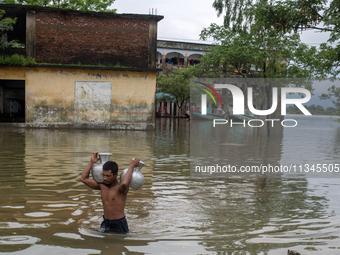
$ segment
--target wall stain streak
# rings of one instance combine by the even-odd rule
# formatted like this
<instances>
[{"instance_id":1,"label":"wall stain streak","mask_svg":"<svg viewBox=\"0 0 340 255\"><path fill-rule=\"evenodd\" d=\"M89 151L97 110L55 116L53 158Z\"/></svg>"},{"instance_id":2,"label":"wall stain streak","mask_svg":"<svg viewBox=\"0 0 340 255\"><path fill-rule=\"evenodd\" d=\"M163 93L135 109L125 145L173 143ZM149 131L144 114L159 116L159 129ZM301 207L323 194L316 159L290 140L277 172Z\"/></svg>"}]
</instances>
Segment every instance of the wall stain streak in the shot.
<instances>
[{"instance_id":1,"label":"wall stain streak","mask_svg":"<svg viewBox=\"0 0 340 255\"><path fill-rule=\"evenodd\" d=\"M64 67L5 67L0 70L0 76L4 79L17 79L18 75L25 77L25 125L28 127L42 127L89 128L112 129L131 129L142 130L154 128L154 110L155 84L156 76L155 72L149 71L95 70L92 73L85 69L75 69ZM93 84L97 84L95 90L89 90ZM92 96L88 97L87 93L93 91ZM79 82L79 88L75 87ZM104 87L110 84L112 84L108 87ZM87 89L86 85L90 85ZM82 85L84 91L81 90Z\"/></svg>"}]
</instances>

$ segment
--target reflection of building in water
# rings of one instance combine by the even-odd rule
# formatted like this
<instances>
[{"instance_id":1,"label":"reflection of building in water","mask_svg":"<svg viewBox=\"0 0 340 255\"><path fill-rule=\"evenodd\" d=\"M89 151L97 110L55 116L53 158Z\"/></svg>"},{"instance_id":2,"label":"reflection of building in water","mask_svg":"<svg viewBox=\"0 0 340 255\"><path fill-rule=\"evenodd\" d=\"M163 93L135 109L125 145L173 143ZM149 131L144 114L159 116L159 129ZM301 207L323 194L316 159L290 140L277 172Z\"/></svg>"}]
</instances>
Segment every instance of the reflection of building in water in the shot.
<instances>
[{"instance_id":1,"label":"reflection of building in water","mask_svg":"<svg viewBox=\"0 0 340 255\"><path fill-rule=\"evenodd\" d=\"M25 167L25 163L24 159L25 155L25 149L26 145L25 140L26 131L22 129L12 129L2 128L0 131L0 142L1 146L0 151L1 158L0 177L0 209L1 213L0 228L3 233L13 233L7 230L14 227L21 228L21 224L17 222L17 218L21 215L25 207L26 202L25 193L28 189L25 179L27 175L27 170Z\"/></svg>"},{"instance_id":2,"label":"reflection of building in water","mask_svg":"<svg viewBox=\"0 0 340 255\"><path fill-rule=\"evenodd\" d=\"M238 252L241 254L265 254L272 250L284 248L278 238L285 240L285 244L290 244L298 242L305 243L308 239L312 245L313 239L309 236L314 232L309 229L319 229L314 233L318 237L321 229L329 227L329 219L325 218L326 198L323 196L315 196L308 188L308 183L306 179L299 179L288 181L280 178L270 179L259 179L243 179L245 180L230 179L226 181L220 180L211 180L209 187L207 184L199 189L194 187L196 200L197 204L201 205L201 210L205 215L201 221L204 222L195 228L205 233L210 233L206 237L202 236L202 244L206 247L218 253L232 254ZM303 236L307 232L309 238L302 241L300 234ZM216 238L208 238L213 235Z\"/></svg>"},{"instance_id":3,"label":"reflection of building in water","mask_svg":"<svg viewBox=\"0 0 340 255\"><path fill-rule=\"evenodd\" d=\"M15 233L40 239L39 245L53 246L57 251L60 247L63 255L63 246L71 247L67 249L92 249L86 253L94 253L94 248L99 254L103 247L102 242L93 242L93 235L106 238L97 231L101 221L102 211L100 192L92 190L79 181L80 175L90 159L92 151L110 152L114 154L111 159L116 161L119 166L119 173L128 166L132 157L138 157L148 164L141 170L145 178L145 185L138 191L130 190L126 206L126 213L131 231L138 228L139 224L149 215L148 204L152 204L153 194L151 190L153 179L154 132L147 132L137 131L123 132L98 130L94 132L87 130L53 130L47 129L19 130L1 129L0 133L2 164L0 171L1 176L0 203L1 216L0 229L9 232L11 237ZM122 242L117 241L117 236L115 236L116 243L112 240L110 247L127 251ZM20 247L20 249L30 252L29 245ZM148 244L144 242L134 242L131 246ZM18 250L16 245L5 251ZM105 249L102 254L106 254Z\"/></svg>"},{"instance_id":4,"label":"reflection of building in water","mask_svg":"<svg viewBox=\"0 0 340 255\"><path fill-rule=\"evenodd\" d=\"M190 193L189 200L194 195L201 210L205 215L201 221L205 223L195 228L203 232L208 232L209 236L222 237L211 239L202 237L202 245L216 252L235 253L233 252L259 254L282 248L281 243L277 243L277 238L284 239L286 243L313 241L312 235L319 236L321 229L328 229L329 219L325 212L328 206L326 197L322 195L315 195L308 187L307 178L293 179L288 179L285 174L277 173L265 175L261 173L244 174L240 173L226 174L211 174L197 174L202 184L199 189L194 186L195 192ZM210 122L191 121L190 139L191 165L235 165L239 170L241 166L277 166L290 164L301 157L301 150L301 143L309 145L304 147L305 155L313 161L310 157L311 148L326 151L327 144L324 148L318 143L309 143L312 137L320 136L320 130L312 125L313 118L308 118L309 122L299 128L284 128L280 125L257 128L238 126L219 125L214 128ZM305 234L304 228L311 229L319 229L315 233L307 231L308 239L297 238L296 235ZM287 151L295 154L285 158ZM306 137L297 134L297 132L305 133ZM312 130L308 130L305 126L313 126ZM320 155L315 159L320 161ZM191 169L192 175L195 169Z\"/></svg>"},{"instance_id":5,"label":"reflection of building in water","mask_svg":"<svg viewBox=\"0 0 340 255\"><path fill-rule=\"evenodd\" d=\"M240 124L231 127L227 125L217 125L213 127L212 121L192 121L190 135L190 154L195 160L195 165L192 163L191 173L195 175L195 166L216 166L216 164L221 166L228 165L236 166L238 168L241 166L259 166L262 164L269 164L276 165L280 163L282 147L283 132L283 128L280 124L271 128L267 122L262 128L254 128ZM235 173L238 175L247 176L247 173Z\"/></svg>"},{"instance_id":6,"label":"reflection of building in water","mask_svg":"<svg viewBox=\"0 0 340 255\"><path fill-rule=\"evenodd\" d=\"M152 198L150 189L152 185L153 167L153 161L149 160L153 157L153 149L154 137L153 132L132 131L128 132L98 130L95 132L87 130L70 131L66 130L39 130L26 132L25 166L27 171L25 182L28 190L23 197L26 201L25 210L15 216L18 221L27 223L42 222L46 224L54 224L71 227L88 227L94 229L98 228L102 215L102 206L100 192L91 189L79 181L81 173L91 158L91 152L97 151L114 153L110 160L118 162L119 168L119 175L123 169L128 167L132 157L138 157L148 164L141 170L145 178L145 185L138 191L130 189L126 206L126 214L137 221L147 216L149 212L144 207L144 202ZM49 213L49 216L36 218L25 215L32 212Z\"/></svg>"},{"instance_id":7,"label":"reflection of building in water","mask_svg":"<svg viewBox=\"0 0 340 255\"><path fill-rule=\"evenodd\" d=\"M12 129L2 128L0 131L0 142L1 146L0 151L1 158L0 177L0 199L1 221L5 224L12 222L15 214L22 210L21 204L25 204L24 194L23 190L26 189L25 179L27 172L24 159L25 153L25 130L19 129Z\"/></svg>"}]
</instances>

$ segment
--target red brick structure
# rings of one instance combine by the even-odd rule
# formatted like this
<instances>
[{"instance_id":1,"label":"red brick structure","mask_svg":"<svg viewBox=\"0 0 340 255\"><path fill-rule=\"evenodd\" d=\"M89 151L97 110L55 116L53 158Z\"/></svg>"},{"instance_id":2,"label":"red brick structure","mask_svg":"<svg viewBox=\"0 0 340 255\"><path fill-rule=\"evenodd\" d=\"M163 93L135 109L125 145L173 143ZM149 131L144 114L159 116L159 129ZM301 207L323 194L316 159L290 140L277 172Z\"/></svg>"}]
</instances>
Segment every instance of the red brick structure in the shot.
<instances>
[{"instance_id":1,"label":"red brick structure","mask_svg":"<svg viewBox=\"0 0 340 255\"><path fill-rule=\"evenodd\" d=\"M120 64L125 66L146 68L148 64L148 54L149 22L147 19L129 18L123 18L112 16L90 16L85 14L81 14L57 12L58 13L38 11L36 14L36 61L41 62L70 64L80 62L84 64L100 63L103 64Z\"/></svg>"},{"instance_id":2,"label":"red brick structure","mask_svg":"<svg viewBox=\"0 0 340 255\"><path fill-rule=\"evenodd\" d=\"M0 9L5 9L7 13L11 16L19 17L19 25L22 31L26 33L25 39L26 51L26 55L34 58L38 63L73 64L105 64L144 68L155 68L156 64L157 32L157 22L161 20L164 16L147 15L86 12L29 6L7 5L0 5ZM26 29L22 29L23 25Z\"/></svg>"}]
</instances>

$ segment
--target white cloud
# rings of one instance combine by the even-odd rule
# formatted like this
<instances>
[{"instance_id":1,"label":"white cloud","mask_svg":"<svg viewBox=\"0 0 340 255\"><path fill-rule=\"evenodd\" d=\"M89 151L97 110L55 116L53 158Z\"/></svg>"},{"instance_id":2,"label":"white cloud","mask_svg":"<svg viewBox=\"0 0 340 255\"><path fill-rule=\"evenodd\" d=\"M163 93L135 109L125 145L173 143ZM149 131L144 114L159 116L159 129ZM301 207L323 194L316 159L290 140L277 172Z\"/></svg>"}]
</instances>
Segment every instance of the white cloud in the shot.
<instances>
[{"instance_id":1,"label":"white cloud","mask_svg":"<svg viewBox=\"0 0 340 255\"><path fill-rule=\"evenodd\" d=\"M195 41L199 40L199 35L202 29L207 27L212 23L223 24L223 17L217 17L217 13L212 6L213 0L173 0L169 1L161 0L149 0L145 1L137 0L115 0L115 1L111 8L116 8L118 13L126 13L147 14L154 8L154 14L157 8L157 15L161 15L165 18L158 23L158 39L185 41ZM330 33L317 33L314 31L304 31L301 36L302 40L306 43L316 46L321 43L327 41ZM208 43L212 43L211 39Z\"/></svg>"},{"instance_id":2,"label":"white cloud","mask_svg":"<svg viewBox=\"0 0 340 255\"><path fill-rule=\"evenodd\" d=\"M184 41L199 40L199 35L202 29L209 26L212 23L223 24L223 17L217 18L216 12L212 6L213 0L208 1L206 0L174 0L170 1L154 0L143 1L137 0L116 0L111 7L117 9L117 13L125 13L148 14L153 7L155 14L155 9L157 9L157 15L161 15L165 18L158 23L158 39L172 39Z\"/></svg>"}]
</instances>

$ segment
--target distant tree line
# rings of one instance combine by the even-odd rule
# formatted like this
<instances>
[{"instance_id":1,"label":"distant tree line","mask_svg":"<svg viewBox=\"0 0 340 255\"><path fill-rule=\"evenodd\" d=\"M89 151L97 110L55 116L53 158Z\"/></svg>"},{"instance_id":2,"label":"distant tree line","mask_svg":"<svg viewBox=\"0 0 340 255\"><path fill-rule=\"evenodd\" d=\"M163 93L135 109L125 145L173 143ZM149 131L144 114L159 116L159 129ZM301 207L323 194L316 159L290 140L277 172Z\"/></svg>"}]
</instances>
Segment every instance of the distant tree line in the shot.
<instances>
[{"instance_id":1,"label":"distant tree line","mask_svg":"<svg viewBox=\"0 0 340 255\"><path fill-rule=\"evenodd\" d=\"M323 107L324 106L312 104L314 105L306 106L304 105L305 108L313 115L335 115L339 116L340 114L340 110L334 107L327 107L326 109ZM295 106L297 105L289 105L286 110L287 114L302 114L301 110L300 110Z\"/></svg>"}]
</instances>

